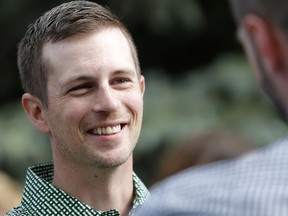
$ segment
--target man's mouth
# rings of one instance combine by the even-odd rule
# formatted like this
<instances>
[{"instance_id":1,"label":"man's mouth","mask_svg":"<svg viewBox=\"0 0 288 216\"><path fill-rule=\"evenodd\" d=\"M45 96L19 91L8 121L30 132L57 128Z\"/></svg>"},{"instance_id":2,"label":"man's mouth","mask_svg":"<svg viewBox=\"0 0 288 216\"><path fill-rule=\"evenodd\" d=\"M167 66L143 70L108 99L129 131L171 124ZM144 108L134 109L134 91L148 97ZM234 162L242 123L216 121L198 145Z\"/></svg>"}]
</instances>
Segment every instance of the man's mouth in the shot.
<instances>
[{"instance_id":1,"label":"man's mouth","mask_svg":"<svg viewBox=\"0 0 288 216\"><path fill-rule=\"evenodd\" d=\"M124 126L125 125L117 124L119 125L112 126L100 127L89 130L88 133L92 134L93 135L108 135L115 134L121 131L121 130Z\"/></svg>"}]
</instances>

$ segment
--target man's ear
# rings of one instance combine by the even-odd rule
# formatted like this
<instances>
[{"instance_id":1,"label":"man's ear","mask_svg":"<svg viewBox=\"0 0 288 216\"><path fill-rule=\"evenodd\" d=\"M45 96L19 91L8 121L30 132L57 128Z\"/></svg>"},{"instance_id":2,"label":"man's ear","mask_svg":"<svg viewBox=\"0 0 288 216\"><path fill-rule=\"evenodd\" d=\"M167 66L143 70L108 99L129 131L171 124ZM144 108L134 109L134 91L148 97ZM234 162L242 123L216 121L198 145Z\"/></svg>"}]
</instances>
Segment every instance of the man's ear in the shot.
<instances>
[{"instance_id":1,"label":"man's ear","mask_svg":"<svg viewBox=\"0 0 288 216\"><path fill-rule=\"evenodd\" d=\"M244 19L243 26L252 38L260 54L264 59L266 65L270 67L270 71L274 72L278 72L283 70L283 56L284 56L282 42L279 32L273 25L256 15L247 15Z\"/></svg>"},{"instance_id":2,"label":"man's ear","mask_svg":"<svg viewBox=\"0 0 288 216\"><path fill-rule=\"evenodd\" d=\"M45 113L42 102L36 97L28 93L24 93L22 97L22 105L28 117L31 122L38 130L42 132L47 133L49 132L49 128L46 121L45 114Z\"/></svg>"},{"instance_id":3,"label":"man's ear","mask_svg":"<svg viewBox=\"0 0 288 216\"><path fill-rule=\"evenodd\" d=\"M141 75L140 80L140 86L142 94L143 95L144 95L145 89L145 79L143 75Z\"/></svg>"}]
</instances>

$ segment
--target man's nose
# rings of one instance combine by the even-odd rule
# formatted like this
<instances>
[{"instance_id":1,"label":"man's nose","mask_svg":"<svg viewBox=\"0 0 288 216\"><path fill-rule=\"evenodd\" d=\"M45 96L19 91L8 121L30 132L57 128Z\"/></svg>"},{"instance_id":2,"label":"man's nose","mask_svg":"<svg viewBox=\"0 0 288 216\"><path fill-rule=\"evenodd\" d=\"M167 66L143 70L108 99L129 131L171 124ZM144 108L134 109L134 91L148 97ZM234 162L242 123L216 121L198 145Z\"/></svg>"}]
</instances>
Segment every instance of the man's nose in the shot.
<instances>
[{"instance_id":1,"label":"man's nose","mask_svg":"<svg viewBox=\"0 0 288 216\"><path fill-rule=\"evenodd\" d=\"M98 91L97 91L93 109L96 112L112 112L116 111L119 107L120 102L119 101L119 97L118 99L117 94L116 90L115 90L108 85L106 86L99 87Z\"/></svg>"}]
</instances>

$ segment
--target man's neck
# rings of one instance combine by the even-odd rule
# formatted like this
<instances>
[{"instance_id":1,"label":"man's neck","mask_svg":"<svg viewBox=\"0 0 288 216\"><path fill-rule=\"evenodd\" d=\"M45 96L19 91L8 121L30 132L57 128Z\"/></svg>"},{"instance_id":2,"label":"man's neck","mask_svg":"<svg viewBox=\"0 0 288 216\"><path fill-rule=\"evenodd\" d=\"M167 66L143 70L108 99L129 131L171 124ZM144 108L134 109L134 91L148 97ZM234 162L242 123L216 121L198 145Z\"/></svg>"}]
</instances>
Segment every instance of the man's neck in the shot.
<instances>
[{"instance_id":1,"label":"man's neck","mask_svg":"<svg viewBox=\"0 0 288 216\"><path fill-rule=\"evenodd\" d=\"M127 215L133 203L133 196L132 157L128 161L119 167L111 169L101 169L93 167L86 167L72 166L74 167L69 166L54 164L54 178L52 184L66 192L68 194L76 198L82 202L100 211L106 211L110 209L116 209L123 215Z\"/></svg>"}]
</instances>

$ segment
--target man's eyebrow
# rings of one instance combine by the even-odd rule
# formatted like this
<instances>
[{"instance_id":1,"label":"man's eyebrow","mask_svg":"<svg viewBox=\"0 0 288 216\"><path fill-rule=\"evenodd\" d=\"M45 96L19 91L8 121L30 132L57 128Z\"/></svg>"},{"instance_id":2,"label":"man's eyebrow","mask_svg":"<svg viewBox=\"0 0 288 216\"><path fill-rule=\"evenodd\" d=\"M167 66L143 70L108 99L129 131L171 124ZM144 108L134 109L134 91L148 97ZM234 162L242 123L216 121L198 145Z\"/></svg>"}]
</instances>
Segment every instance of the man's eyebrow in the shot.
<instances>
[{"instance_id":1,"label":"man's eyebrow","mask_svg":"<svg viewBox=\"0 0 288 216\"><path fill-rule=\"evenodd\" d=\"M125 69L121 70L117 70L113 72L113 75L130 74L134 74L134 71L129 69Z\"/></svg>"}]
</instances>

